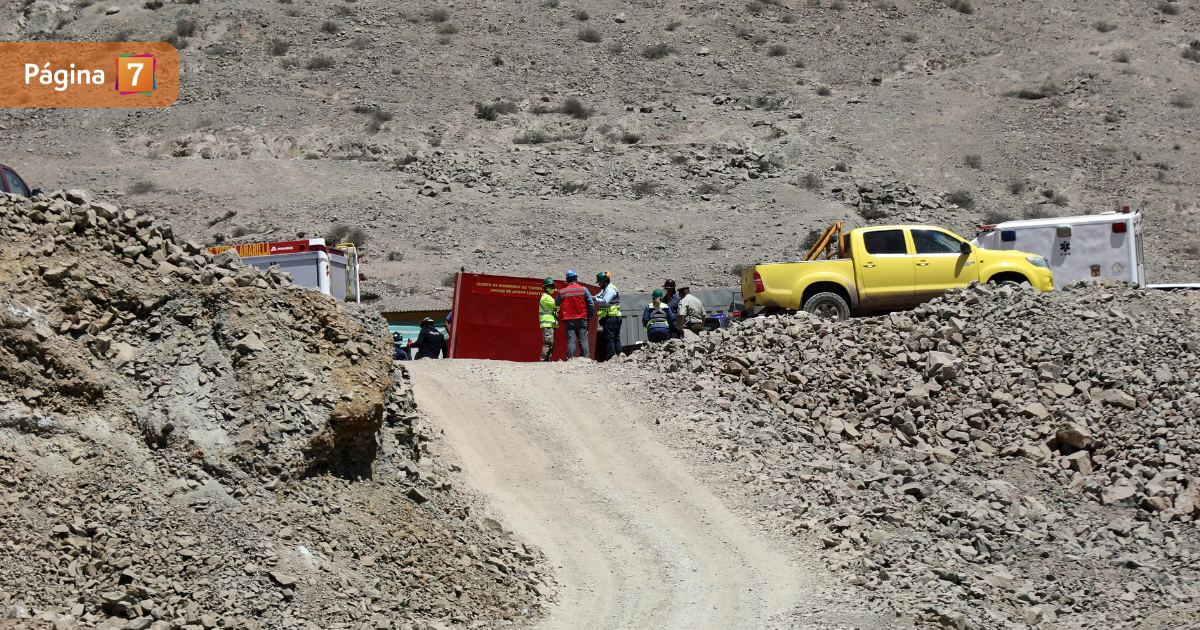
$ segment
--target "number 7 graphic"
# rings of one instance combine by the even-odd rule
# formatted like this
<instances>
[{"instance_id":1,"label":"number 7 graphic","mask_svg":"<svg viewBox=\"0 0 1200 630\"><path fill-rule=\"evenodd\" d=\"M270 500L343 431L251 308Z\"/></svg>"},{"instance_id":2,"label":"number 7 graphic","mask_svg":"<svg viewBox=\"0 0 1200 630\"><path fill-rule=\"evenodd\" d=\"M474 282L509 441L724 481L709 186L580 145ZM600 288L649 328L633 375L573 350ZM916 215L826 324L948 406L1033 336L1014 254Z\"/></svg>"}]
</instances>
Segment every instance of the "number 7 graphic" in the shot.
<instances>
[{"instance_id":1,"label":"number 7 graphic","mask_svg":"<svg viewBox=\"0 0 1200 630\"><path fill-rule=\"evenodd\" d=\"M115 86L116 91L121 95L136 94L152 94L157 88L155 72L156 66L156 59L150 54L136 55L121 55L117 58L117 76ZM148 81L140 76L148 60L150 67Z\"/></svg>"}]
</instances>

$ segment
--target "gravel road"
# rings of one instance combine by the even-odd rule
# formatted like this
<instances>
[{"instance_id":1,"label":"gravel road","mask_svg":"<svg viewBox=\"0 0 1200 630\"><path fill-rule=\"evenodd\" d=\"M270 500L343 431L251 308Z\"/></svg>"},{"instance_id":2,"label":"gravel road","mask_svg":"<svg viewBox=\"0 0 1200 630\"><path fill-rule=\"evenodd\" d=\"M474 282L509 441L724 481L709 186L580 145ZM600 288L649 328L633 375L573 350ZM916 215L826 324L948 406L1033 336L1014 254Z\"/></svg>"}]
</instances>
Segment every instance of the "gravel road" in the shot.
<instances>
[{"instance_id":1,"label":"gravel road","mask_svg":"<svg viewBox=\"0 0 1200 630\"><path fill-rule=\"evenodd\" d=\"M418 405L429 421L445 431L449 461L459 461L467 484L490 497L491 506L503 524L545 551L557 569L559 601L543 628L705 628L771 628L809 595L813 579L786 561L783 552L758 538L637 421L637 405L624 400L604 375L586 365L499 364L483 361L423 361L410 364Z\"/></svg>"}]
</instances>

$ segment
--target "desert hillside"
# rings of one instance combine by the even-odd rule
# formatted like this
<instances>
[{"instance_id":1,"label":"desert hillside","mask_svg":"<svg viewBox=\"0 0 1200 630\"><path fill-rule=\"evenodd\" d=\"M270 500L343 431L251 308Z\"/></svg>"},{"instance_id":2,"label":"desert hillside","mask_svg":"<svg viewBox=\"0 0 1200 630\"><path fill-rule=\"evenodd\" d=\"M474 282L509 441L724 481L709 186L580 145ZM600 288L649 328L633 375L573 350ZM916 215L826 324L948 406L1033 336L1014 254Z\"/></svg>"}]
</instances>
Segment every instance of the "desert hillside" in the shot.
<instances>
[{"instance_id":1,"label":"desert hillside","mask_svg":"<svg viewBox=\"0 0 1200 630\"><path fill-rule=\"evenodd\" d=\"M179 101L167 110L10 110L0 115L6 148L0 158L45 191L82 184L133 207L168 207L180 232L205 243L316 236L339 224L365 229L370 288L393 307L446 304L445 275L458 269L559 276L566 267L612 270L628 289L648 288L667 275L704 287L729 286L736 264L795 256L808 231L831 221L930 221L968 233L981 222L1003 216L1079 214L1130 205L1146 213L1151 277L1156 281L1194 280L1200 273L1195 217L1196 100L1200 98L1197 5L1187 2L710 2L592 2L398 3L375 1L144 3L55 5L6 2L7 39L168 40L180 47L185 76Z\"/></svg>"}]
</instances>

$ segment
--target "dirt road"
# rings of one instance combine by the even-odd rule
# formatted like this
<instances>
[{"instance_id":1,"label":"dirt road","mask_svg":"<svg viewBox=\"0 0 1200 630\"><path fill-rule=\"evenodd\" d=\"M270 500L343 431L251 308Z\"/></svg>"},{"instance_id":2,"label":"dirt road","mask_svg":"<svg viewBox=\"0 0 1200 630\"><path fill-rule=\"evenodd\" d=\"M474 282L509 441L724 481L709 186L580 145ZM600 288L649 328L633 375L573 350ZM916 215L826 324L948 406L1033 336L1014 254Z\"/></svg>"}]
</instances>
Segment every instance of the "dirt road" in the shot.
<instances>
[{"instance_id":1,"label":"dirt road","mask_svg":"<svg viewBox=\"0 0 1200 630\"><path fill-rule=\"evenodd\" d=\"M637 406L625 400L596 366L581 364L500 364L482 361L423 361L410 364L418 405L434 426L441 427L464 470L465 481L491 498L492 506L505 525L546 552L558 569L560 602L542 628L730 629L774 627L771 618L791 610L808 595L810 576L786 562L782 553L756 537L637 421Z\"/></svg>"}]
</instances>

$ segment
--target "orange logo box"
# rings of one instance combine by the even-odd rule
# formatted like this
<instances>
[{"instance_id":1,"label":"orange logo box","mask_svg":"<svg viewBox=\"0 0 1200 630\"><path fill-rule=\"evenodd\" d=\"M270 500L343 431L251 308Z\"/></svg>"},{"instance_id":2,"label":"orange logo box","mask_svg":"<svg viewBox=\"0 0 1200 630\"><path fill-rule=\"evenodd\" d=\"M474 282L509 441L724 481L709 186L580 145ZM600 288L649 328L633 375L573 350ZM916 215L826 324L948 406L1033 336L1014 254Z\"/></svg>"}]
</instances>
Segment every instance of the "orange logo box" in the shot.
<instances>
[{"instance_id":1,"label":"orange logo box","mask_svg":"<svg viewBox=\"0 0 1200 630\"><path fill-rule=\"evenodd\" d=\"M17 43L0 43L0 107L166 107L177 101L180 85L180 65L178 52L171 44L163 42L21 42Z\"/></svg>"}]
</instances>

